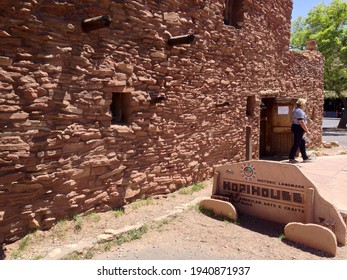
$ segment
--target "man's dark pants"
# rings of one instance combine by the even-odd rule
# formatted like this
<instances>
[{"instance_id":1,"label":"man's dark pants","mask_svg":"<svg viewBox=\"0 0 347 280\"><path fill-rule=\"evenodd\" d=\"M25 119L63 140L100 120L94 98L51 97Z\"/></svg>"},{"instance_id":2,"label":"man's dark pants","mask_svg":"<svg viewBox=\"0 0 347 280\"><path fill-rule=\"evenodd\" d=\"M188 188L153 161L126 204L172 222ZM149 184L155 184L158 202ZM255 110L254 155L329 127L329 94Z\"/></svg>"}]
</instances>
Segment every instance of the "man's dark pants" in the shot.
<instances>
[{"instance_id":1,"label":"man's dark pants","mask_svg":"<svg viewBox=\"0 0 347 280\"><path fill-rule=\"evenodd\" d=\"M291 129L293 133L294 137L294 142L290 151L289 158L290 159L294 159L297 151L299 148L303 159L305 160L309 158L308 157L306 153L306 143L304 139L303 140L304 130L301 126L302 125L292 124Z\"/></svg>"}]
</instances>

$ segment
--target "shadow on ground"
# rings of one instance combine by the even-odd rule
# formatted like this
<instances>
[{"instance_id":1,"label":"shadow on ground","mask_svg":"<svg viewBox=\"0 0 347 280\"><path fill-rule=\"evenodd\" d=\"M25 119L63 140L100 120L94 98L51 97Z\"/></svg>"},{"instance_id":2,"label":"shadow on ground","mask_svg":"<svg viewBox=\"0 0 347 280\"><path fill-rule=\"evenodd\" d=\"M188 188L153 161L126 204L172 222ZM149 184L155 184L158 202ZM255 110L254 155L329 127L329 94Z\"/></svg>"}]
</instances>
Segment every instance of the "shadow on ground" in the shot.
<instances>
[{"instance_id":1,"label":"shadow on ground","mask_svg":"<svg viewBox=\"0 0 347 280\"><path fill-rule=\"evenodd\" d=\"M322 135L325 136L342 136L347 135L347 129L341 128L334 128L328 127L330 128L323 128Z\"/></svg>"},{"instance_id":2,"label":"shadow on ground","mask_svg":"<svg viewBox=\"0 0 347 280\"><path fill-rule=\"evenodd\" d=\"M298 249L312 254L321 257L328 258L332 258L335 257L325 252L320 251L306 246L302 244L291 241L285 238L281 241L287 245Z\"/></svg>"},{"instance_id":3,"label":"shadow on ground","mask_svg":"<svg viewBox=\"0 0 347 280\"><path fill-rule=\"evenodd\" d=\"M278 237L278 238L283 234L285 225L283 224L266 220L243 214L241 214L240 213L238 222L241 227L246 228L252 231L271 237Z\"/></svg>"},{"instance_id":4,"label":"shadow on ground","mask_svg":"<svg viewBox=\"0 0 347 280\"><path fill-rule=\"evenodd\" d=\"M254 217L246 215L239 215L239 222L240 226L264 235L275 238L281 238L282 242L291 247L293 247L306 252L320 257L329 258L333 258L334 256L324 252L308 247L302 244L291 241L285 238L284 234L284 230L285 224L278 223L269 221Z\"/></svg>"}]
</instances>

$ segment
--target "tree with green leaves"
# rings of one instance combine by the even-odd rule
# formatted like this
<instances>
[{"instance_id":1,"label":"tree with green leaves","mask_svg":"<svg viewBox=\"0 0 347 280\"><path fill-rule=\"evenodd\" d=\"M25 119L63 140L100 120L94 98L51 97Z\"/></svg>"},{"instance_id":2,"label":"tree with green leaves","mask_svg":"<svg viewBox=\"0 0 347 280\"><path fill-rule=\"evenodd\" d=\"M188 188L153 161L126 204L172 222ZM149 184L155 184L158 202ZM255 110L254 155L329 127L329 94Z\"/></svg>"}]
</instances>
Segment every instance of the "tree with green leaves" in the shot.
<instances>
[{"instance_id":1,"label":"tree with green leaves","mask_svg":"<svg viewBox=\"0 0 347 280\"><path fill-rule=\"evenodd\" d=\"M313 39L317 41L318 49L325 57L324 77L324 89L330 91L334 91L341 100L345 109L347 109L347 97L343 96L343 92L347 90L347 2L340 0L333 0L331 4L327 5L321 4L310 10L306 18L300 17L292 23L291 45L295 48L303 50L308 39ZM340 120L338 128L346 128L347 120L347 112L345 112Z\"/></svg>"}]
</instances>

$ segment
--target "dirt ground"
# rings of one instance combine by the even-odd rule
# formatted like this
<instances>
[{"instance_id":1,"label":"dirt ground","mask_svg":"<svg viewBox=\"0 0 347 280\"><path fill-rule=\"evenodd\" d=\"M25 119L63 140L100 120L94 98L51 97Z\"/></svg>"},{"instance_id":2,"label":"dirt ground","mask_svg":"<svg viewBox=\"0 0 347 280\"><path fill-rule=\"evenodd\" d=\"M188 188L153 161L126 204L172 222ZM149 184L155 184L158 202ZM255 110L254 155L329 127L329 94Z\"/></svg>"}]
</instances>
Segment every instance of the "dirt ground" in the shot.
<instances>
[{"instance_id":1,"label":"dirt ground","mask_svg":"<svg viewBox=\"0 0 347 280\"><path fill-rule=\"evenodd\" d=\"M200 184L179 190L170 194L137 201L127 205L121 210L117 210L104 213L91 213L76 217L70 221L61 221L51 229L47 231L37 231L12 244L6 245L2 250L2 259L20 259L24 260L39 259L125 259L130 260L161 259L165 260L174 259L203 259L276 260L321 260L340 259L347 260L347 246L338 247L337 255L333 257L325 253L288 241L283 235L284 225L240 215L238 222L227 221L202 212L197 206L199 201L211 195L212 181L208 180ZM326 155L347 154L347 147L332 147L334 148L311 151L312 155L322 156ZM198 187L203 186L200 190L194 191Z\"/></svg>"}]
</instances>

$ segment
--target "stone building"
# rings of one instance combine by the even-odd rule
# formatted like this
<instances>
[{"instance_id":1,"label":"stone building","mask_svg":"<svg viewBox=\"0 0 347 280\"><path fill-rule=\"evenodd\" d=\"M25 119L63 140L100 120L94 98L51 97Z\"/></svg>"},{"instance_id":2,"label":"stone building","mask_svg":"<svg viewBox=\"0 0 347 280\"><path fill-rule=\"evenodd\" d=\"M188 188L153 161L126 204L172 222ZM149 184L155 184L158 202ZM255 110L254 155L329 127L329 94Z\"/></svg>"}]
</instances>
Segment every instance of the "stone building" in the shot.
<instances>
[{"instance_id":1,"label":"stone building","mask_svg":"<svg viewBox=\"0 0 347 280\"><path fill-rule=\"evenodd\" d=\"M297 52L289 50L290 28L292 0L92 0L0 0L0 242L12 242L35 228L47 229L53 226L58 220L91 210L104 211L123 205L129 201L145 196L166 193L210 177L214 165L241 161L262 156L287 153L291 138L288 121L289 112L295 99L302 97L308 98L308 116L312 119L311 130L315 135L312 145L321 144L321 122L323 98L323 57L316 51Z\"/></svg>"}]
</instances>

